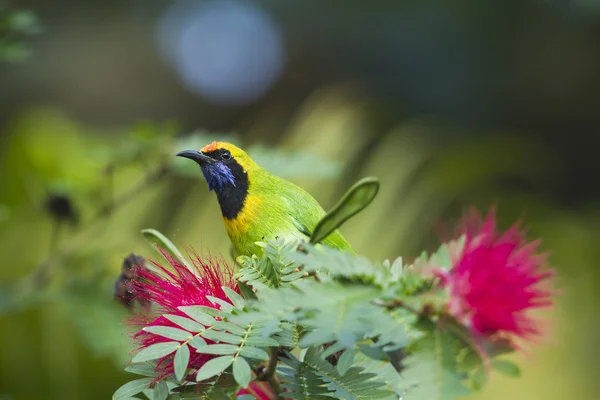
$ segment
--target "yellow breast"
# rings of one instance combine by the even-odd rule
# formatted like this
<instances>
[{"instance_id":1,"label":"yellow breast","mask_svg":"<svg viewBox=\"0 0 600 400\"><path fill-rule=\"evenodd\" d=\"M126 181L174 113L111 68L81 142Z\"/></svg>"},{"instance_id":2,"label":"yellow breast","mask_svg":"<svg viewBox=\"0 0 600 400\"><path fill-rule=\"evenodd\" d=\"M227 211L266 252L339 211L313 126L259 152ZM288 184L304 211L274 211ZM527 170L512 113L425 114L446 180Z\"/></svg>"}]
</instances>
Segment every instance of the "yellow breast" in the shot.
<instances>
[{"instance_id":1,"label":"yellow breast","mask_svg":"<svg viewBox=\"0 0 600 400\"><path fill-rule=\"evenodd\" d=\"M237 218L231 219L223 218L226 230L230 238L239 237L249 231L252 227L252 225L258 223L260 218L259 211L262 201L258 196L248 195L245 200L243 208L236 217Z\"/></svg>"}]
</instances>

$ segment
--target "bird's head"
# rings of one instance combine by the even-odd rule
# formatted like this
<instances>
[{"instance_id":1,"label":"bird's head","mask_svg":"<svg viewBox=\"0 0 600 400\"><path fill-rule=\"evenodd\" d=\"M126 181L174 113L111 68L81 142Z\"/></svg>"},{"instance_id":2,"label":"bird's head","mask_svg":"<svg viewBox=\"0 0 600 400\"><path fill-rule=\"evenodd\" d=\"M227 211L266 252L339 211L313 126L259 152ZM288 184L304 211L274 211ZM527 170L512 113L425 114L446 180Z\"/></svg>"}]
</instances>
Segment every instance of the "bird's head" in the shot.
<instances>
[{"instance_id":1,"label":"bird's head","mask_svg":"<svg viewBox=\"0 0 600 400\"><path fill-rule=\"evenodd\" d=\"M224 142L213 142L203 147L200 151L194 150L185 150L178 153L177 156L188 158L196 162L200 167L209 187L209 189L219 193L228 188L243 186L248 186L248 170L255 165L253 161L244 151L232 144Z\"/></svg>"}]
</instances>

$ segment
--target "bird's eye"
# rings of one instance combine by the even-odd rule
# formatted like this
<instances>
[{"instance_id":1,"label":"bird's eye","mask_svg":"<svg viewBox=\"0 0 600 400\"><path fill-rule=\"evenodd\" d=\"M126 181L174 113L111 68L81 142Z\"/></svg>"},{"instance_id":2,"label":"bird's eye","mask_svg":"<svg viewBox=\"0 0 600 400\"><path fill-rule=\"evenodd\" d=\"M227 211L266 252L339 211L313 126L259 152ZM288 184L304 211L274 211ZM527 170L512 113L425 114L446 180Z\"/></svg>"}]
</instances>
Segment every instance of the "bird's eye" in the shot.
<instances>
[{"instance_id":1,"label":"bird's eye","mask_svg":"<svg viewBox=\"0 0 600 400\"><path fill-rule=\"evenodd\" d=\"M226 161L231 159L231 153L228 151L223 151L221 155L222 160Z\"/></svg>"}]
</instances>

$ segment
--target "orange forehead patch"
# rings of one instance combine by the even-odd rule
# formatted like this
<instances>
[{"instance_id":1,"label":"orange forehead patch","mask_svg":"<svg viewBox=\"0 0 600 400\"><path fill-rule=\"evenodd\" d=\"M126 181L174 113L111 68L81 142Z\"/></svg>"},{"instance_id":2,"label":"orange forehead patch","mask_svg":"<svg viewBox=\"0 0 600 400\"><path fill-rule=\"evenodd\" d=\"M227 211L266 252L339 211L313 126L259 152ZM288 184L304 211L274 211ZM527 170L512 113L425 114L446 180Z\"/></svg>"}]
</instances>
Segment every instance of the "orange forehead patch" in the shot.
<instances>
[{"instance_id":1,"label":"orange forehead patch","mask_svg":"<svg viewBox=\"0 0 600 400\"><path fill-rule=\"evenodd\" d=\"M210 152L216 150L218 147L218 143L215 141L213 141L213 142L207 145L203 148L202 147L201 152Z\"/></svg>"}]
</instances>

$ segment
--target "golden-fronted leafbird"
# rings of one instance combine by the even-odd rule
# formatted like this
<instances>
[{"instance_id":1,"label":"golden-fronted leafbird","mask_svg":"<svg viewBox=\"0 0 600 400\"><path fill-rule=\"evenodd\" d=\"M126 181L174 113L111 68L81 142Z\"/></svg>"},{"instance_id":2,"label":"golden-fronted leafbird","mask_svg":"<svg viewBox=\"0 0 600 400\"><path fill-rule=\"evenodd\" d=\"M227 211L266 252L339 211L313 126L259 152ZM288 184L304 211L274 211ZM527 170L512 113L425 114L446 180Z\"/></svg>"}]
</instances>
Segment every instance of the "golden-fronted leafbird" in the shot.
<instances>
[{"instance_id":1,"label":"golden-fronted leafbird","mask_svg":"<svg viewBox=\"0 0 600 400\"><path fill-rule=\"evenodd\" d=\"M258 165L241 149L229 143L221 142L213 142L199 150L187 150L179 152L177 156L188 158L198 163L210 190L214 190L220 206L225 227L237 255L261 254L261 248L255 242L269 239L293 237L307 239L325 212L318 202L304 190L292 183L270 173ZM323 244L337 249L352 251L350 245L337 230L323 240Z\"/></svg>"}]
</instances>

